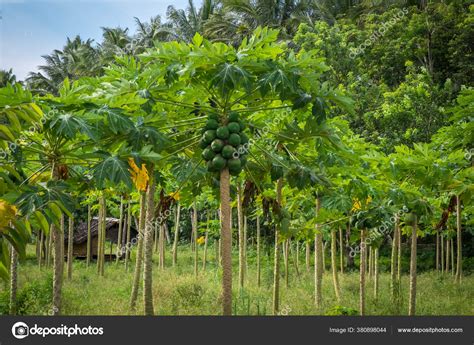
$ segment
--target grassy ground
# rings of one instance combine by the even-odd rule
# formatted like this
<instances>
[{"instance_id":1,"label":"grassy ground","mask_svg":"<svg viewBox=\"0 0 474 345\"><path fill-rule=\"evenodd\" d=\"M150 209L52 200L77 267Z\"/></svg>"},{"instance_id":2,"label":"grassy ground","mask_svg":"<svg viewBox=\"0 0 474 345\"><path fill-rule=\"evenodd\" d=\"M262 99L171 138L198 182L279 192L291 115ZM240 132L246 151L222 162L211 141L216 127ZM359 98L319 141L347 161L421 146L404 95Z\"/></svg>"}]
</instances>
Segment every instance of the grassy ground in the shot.
<instances>
[{"instance_id":1,"label":"grassy ground","mask_svg":"<svg viewBox=\"0 0 474 345\"><path fill-rule=\"evenodd\" d=\"M193 254L187 245L180 248L177 267L171 267L171 257L168 251L166 261L167 266L163 271L155 266L153 273L153 288L155 313L159 315L215 315L221 312L220 299L221 273L216 268L214 247L210 247L207 267L205 271L200 270L198 277L193 276ZM95 264L87 268L84 261L76 261L74 265L72 281L65 279L63 290L63 314L72 315L130 315L129 304L133 273L133 267L126 273L123 263L106 263L105 277L97 276ZM442 276L433 271L418 275L417 306L417 315L474 315L474 275L464 277L462 284L458 286L451 275ZM313 302L314 280L312 269L308 273L304 265L304 258L301 257L298 277L290 260L289 287L285 286L282 262L281 299L281 314L298 315L324 314L337 305L333 289L331 275L328 270L323 277L323 308L321 312L316 309ZM237 263L238 254L234 252L234 313L238 315L270 315L272 310L272 257L263 256L262 261L261 287L257 287L255 257L253 251L249 251L248 272L245 289L240 292L237 286ZM50 309L52 278L52 270L44 268L39 270L31 248L28 259L19 266L19 313L33 315L47 315L51 313ZM390 302L389 285L389 273L381 273L380 278L379 298L376 302L373 297L373 281L369 279L367 285L367 315L406 315L408 308L408 276L404 275L402 281L402 299L400 310ZM357 310L359 298L359 279L358 272L351 272L340 276L342 299L340 306ZM0 288L0 313L4 314L8 312L8 289L6 284ZM141 313L141 302L137 313Z\"/></svg>"}]
</instances>

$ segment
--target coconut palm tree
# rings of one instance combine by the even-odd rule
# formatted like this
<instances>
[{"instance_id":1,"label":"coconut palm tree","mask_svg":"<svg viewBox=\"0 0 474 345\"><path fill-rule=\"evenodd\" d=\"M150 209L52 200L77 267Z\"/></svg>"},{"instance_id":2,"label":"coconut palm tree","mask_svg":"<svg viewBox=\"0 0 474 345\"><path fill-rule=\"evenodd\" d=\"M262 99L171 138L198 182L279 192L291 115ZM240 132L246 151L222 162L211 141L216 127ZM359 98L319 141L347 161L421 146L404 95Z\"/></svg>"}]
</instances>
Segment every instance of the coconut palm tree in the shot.
<instances>
[{"instance_id":1,"label":"coconut palm tree","mask_svg":"<svg viewBox=\"0 0 474 345\"><path fill-rule=\"evenodd\" d=\"M74 39L67 38L67 41L62 50L54 50L51 54L42 56L46 64L38 67L41 72L34 72L30 73L26 81L29 88L34 91L40 93L48 93L58 94L60 84L67 78L70 80L75 80L85 76L96 76L100 74L102 70L102 66L100 62L100 55L98 49L93 46L93 39L88 39L84 41L77 35Z\"/></svg>"},{"instance_id":2,"label":"coconut palm tree","mask_svg":"<svg viewBox=\"0 0 474 345\"><path fill-rule=\"evenodd\" d=\"M190 42L194 36L196 32L203 34L206 22L212 15L216 6L216 2L213 0L205 0L199 10L195 6L193 0L189 0L187 8L185 10L181 9L177 9L172 5L168 7L167 12L168 23L172 26L171 32L174 37L185 42Z\"/></svg>"}]
</instances>

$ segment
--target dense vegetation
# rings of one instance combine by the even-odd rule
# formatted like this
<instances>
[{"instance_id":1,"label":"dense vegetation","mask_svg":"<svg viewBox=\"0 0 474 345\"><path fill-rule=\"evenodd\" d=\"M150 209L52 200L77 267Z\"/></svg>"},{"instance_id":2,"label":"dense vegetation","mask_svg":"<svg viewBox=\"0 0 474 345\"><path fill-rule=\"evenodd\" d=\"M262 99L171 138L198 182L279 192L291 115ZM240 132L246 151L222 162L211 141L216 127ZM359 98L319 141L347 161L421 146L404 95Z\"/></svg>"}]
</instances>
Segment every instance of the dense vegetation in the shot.
<instances>
[{"instance_id":1,"label":"dense vegetation","mask_svg":"<svg viewBox=\"0 0 474 345\"><path fill-rule=\"evenodd\" d=\"M137 21L137 32L131 36L125 28L104 28L103 41L96 46L92 40L68 39L65 47L45 57L45 65L23 82L17 82L12 70L0 73L0 275L7 283L0 298L2 312L34 314L288 314L472 314L472 306L462 302L472 300L473 234L474 126L473 55L472 50L474 6L456 1L408 2L384 1L374 5L364 1L271 2L223 1L205 1L198 10L191 1L186 11L170 6L166 23L156 16L148 22ZM88 243L92 221L99 223L94 257L89 244L85 262L74 260L71 239L80 223L88 223ZM118 241L107 244L107 218L119 218ZM98 297L81 307L74 300L91 299L91 292ZM138 238L130 239L131 226L138 228ZM432 296L446 293L451 304ZM117 302L113 307L107 302L108 294ZM117 255L117 260L107 261L110 252Z\"/></svg>"}]
</instances>

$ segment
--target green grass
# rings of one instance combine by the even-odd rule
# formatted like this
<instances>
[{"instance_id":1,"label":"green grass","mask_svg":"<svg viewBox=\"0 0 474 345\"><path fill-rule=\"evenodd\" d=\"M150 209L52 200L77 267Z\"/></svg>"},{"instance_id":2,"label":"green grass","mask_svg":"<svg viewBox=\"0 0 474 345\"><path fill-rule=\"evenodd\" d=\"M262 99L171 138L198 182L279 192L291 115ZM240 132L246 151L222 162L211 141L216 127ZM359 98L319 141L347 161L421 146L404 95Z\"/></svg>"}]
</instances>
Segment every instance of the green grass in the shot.
<instances>
[{"instance_id":1,"label":"green grass","mask_svg":"<svg viewBox=\"0 0 474 345\"><path fill-rule=\"evenodd\" d=\"M171 257L168 250L165 270L154 267L153 274L153 289L155 313L159 315L215 315L221 312L220 300L221 274L216 268L213 246L208 249L209 258L206 271L200 270L198 277L193 276L193 255L188 246L181 246L179 250L178 267L171 267ZM75 261L73 271L73 277L70 281L65 278L63 289L63 315L131 315L129 304L133 274L133 267L126 273L123 263L106 263L105 277L98 276L95 264L87 268L84 261ZM323 307L321 311L316 309L313 302L314 280L312 269L308 273L304 265L304 258L301 256L300 277L296 275L294 267L290 260L290 276L288 289L285 284L282 261L281 298L281 306L282 314L295 315L311 315L324 314L338 306L358 310L359 292L359 272L351 272L340 276L342 296L341 303L336 303L330 271L326 271L323 280ZM441 275L434 272L425 272L418 275L417 304L417 315L474 315L474 279L472 275L464 277L461 285L457 285L451 275ZM254 252L249 250L248 271L245 290L239 291L237 283L238 252L233 253L234 263L234 313L238 315L270 315L272 311L272 258L266 255L262 257L262 286L257 288L255 259ZM19 265L19 313L33 315L50 315L52 269L39 269L30 247L29 257ZM380 273L379 296L376 302L373 297L373 280L367 279L367 315L406 315L408 308L408 276L404 275L402 281L402 298L399 310L390 302L389 281L389 273ZM0 289L0 313L4 314L8 312L8 285L4 284ZM142 314L141 292L138 313ZM203 251L200 247L200 258ZM155 254L154 261L158 262Z\"/></svg>"}]
</instances>

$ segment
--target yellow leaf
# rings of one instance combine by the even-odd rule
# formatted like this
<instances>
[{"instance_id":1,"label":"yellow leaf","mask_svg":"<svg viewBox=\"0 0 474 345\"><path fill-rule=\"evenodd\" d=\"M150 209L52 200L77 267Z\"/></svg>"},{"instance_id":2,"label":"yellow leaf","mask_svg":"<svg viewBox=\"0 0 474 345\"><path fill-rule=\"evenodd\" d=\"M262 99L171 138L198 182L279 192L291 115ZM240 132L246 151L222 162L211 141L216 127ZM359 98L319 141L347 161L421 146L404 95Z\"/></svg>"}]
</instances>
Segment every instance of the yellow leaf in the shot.
<instances>
[{"instance_id":1,"label":"yellow leaf","mask_svg":"<svg viewBox=\"0 0 474 345\"><path fill-rule=\"evenodd\" d=\"M3 200L0 199L0 231L4 228L9 225L10 221L14 220L18 212L17 208L13 205L11 205L7 202Z\"/></svg>"},{"instance_id":2,"label":"yellow leaf","mask_svg":"<svg viewBox=\"0 0 474 345\"><path fill-rule=\"evenodd\" d=\"M359 200L356 197L353 202L353 206L351 210L351 212L357 211L361 209L361 205Z\"/></svg>"},{"instance_id":3,"label":"yellow leaf","mask_svg":"<svg viewBox=\"0 0 474 345\"><path fill-rule=\"evenodd\" d=\"M197 241L198 244L201 245L205 243L205 238L206 237L202 236L198 238Z\"/></svg>"},{"instance_id":4,"label":"yellow leaf","mask_svg":"<svg viewBox=\"0 0 474 345\"><path fill-rule=\"evenodd\" d=\"M134 158L129 158L129 166L130 166L132 170L129 170L131 175L132 180L139 191L146 191L148 185L149 177L145 164L142 164L141 168L138 168L133 159Z\"/></svg>"},{"instance_id":5,"label":"yellow leaf","mask_svg":"<svg viewBox=\"0 0 474 345\"><path fill-rule=\"evenodd\" d=\"M170 193L169 196L171 196L174 200L179 201L180 197L180 195L179 191L175 191L177 192Z\"/></svg>"}]
</instances>

